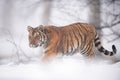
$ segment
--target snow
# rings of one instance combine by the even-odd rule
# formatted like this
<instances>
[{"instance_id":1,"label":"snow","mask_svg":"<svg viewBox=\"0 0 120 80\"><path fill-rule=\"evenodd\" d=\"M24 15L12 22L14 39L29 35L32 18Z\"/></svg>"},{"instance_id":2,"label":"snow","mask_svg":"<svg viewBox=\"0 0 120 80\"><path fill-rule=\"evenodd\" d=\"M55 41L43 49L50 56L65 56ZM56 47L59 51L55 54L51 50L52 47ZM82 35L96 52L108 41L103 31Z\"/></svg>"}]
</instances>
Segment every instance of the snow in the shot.
<instances>
[{"instance_id":1,"label":"snow","mask_svg":"<svg viewBox=\"0 0 120 80\"><path fill-rule=\"evenodd\" d=\"M119 80L120 78L119 76L120 72L120 63L113 64L109 64L105 61L93 62L89 61L88 63L85 59L80 58L80 59L68 57L65 57L61 59L55 59L54 61L46 63L40 63L40 61L39 60L28 62L30 63L22 64L24 63L16 64L10 63L5 65L1 65L0 68L0 80Z\"/></svg>"}]
</instances>

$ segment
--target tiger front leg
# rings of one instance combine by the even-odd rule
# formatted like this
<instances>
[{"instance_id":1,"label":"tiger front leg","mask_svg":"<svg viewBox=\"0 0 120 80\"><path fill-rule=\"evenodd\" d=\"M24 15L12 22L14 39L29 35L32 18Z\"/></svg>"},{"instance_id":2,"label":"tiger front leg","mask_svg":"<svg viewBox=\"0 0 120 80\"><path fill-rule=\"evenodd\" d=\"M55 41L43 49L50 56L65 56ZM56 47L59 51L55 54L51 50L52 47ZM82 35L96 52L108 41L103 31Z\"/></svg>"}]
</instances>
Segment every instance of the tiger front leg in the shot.
<instances>
[{"instance_id":1,"label":"tiger front leg","mask_svg":"<svg viewBox=\"0 0 120 80\"><path fill-rule=\"evenodd\" d=\"M57 53L57 52L52 50L49 50L45 51L45 52L42 58L42 62L51 61L56 57Z\"/></svg>"}]
</instances>

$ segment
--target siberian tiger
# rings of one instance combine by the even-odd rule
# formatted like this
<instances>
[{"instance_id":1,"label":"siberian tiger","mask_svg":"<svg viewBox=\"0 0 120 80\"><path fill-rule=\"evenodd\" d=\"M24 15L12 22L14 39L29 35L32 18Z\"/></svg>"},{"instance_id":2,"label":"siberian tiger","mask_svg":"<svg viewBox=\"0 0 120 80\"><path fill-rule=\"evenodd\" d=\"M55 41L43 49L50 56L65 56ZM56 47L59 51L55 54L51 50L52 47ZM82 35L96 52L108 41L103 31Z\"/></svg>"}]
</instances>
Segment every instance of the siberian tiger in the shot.
<instances>
[{"instance_id":1,"label":"siberian tiger","mask_svg":"<svg viewBox=\"0 0 120 80\"><path fill-rule=\"evenodd\" d=\"M98 48L97 49L101 52L105 54L103 55L113 56L116 52L116 48L113 44L112 46L112 50L114 51L109 51L104 48L101 44L101 42L97 33L96 29L92 25L85 23L73 23L75 24L71 24L66 26L59 27L53 26L50 25L46 26L41 25L35 28L34 28L30 26L28 26L29 38L29 45L30 47L34 47L34 48L39 46L43 46L45 49L45 53L43 59L49 59L55 57L56 55L62 53L60 54L67 55L71 55L77 52L79 52L85 55L86 56L93 56L95 55L94 50L94 46Z\"/></svg>"}]
</instances>

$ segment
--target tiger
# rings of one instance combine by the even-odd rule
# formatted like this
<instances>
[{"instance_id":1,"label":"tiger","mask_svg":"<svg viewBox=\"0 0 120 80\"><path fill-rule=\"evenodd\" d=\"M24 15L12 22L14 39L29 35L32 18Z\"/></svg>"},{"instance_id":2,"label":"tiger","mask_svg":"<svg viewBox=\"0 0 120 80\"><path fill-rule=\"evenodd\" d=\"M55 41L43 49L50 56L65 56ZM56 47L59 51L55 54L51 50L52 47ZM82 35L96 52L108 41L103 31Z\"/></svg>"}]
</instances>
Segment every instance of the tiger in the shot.
<instances>
[{"instance_id":1,"label":"tiger","mask_svg":"<svg viewBox=\"0 0 120 80\"><path fill-rule=\"evenodd\" d=\"M93 57L95 54L94 47L95 47L102 53L107 56L112 56L117 53L115 52L117 51L115 45L112 45L112 51L109 51L105 49L102 45L98 34L97 31L93 25L87 23L83 23L77 22L79 23L68 24L70 25L60 26L46 25L45 26L41 25L38 26L34 28L32 26L28 26L27 29L28 29L28 33L29 47L35 48L39 46L41 46L43 47L45 51L44 52L43 60L46 60L51 59L55 57L59 54L66 55L72 55L79 52L83 55L89 57Z\"/></svg>"}]
</instances>

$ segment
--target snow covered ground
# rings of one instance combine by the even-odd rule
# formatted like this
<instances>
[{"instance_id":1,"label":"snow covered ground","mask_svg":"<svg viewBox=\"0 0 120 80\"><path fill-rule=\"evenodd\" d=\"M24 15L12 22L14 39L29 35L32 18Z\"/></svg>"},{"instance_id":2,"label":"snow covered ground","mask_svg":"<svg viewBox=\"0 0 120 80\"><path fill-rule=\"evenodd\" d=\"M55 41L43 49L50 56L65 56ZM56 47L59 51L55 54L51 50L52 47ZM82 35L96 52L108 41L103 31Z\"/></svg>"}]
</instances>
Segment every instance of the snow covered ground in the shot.
<instances>
[{"instance_id":1,"label":"snow covered ground","mask_svg":"<svg viewBox=\"0 0 120 80\"><path fill-rule=\"evenodd\" d=\"M25 63L15 64L11 63L4 65L0 65L0 80L120 80L120 75L119 77L120 71L120 63L110 64L109 65L107 61L93 61L95 62L90 61L90 63L87 61L83 59L73 58L69 57L65 57L61 59L57 59L49 63L45 63L45 64L39 62L39 60L28 62L30 63Z\"/></svg>"}]
</instances>

